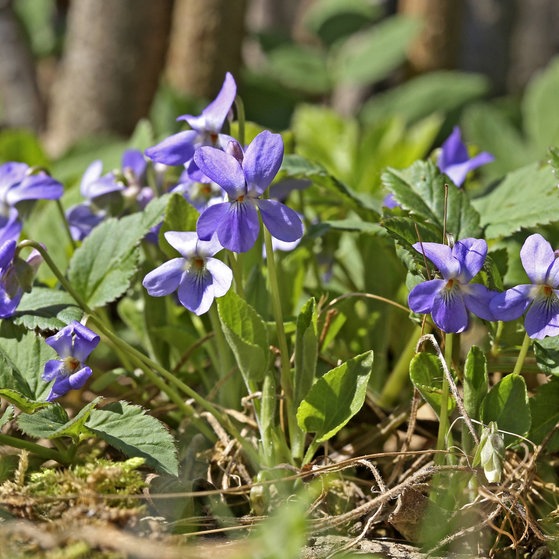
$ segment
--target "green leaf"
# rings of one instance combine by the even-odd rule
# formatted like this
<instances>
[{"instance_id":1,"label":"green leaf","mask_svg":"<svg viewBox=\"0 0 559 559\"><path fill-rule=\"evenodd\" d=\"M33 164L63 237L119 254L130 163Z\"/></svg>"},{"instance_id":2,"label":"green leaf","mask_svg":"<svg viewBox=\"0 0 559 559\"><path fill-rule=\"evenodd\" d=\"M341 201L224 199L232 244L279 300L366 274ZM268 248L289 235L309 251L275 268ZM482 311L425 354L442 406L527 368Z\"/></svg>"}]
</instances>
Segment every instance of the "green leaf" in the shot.
<instances>
[{"instance_id":1,"label":"green leaf","mask_svg":"<svg viewBox=\"0 0 559 559\"><path fill-rule=\"evenodd\" d=\"M522 376L509 374L492 387L483 402L482 409L482 421L486 425L492 421L496 422L500 430L522 436L527 435L531 425L531 416L526 385ZM505 444L508 446L518 441L518 437L505 434Z\"/></svg>"},{"instance_id":2,"label":"green leaf","mask_svg":"<svg viewBox=\"0 0 559 559\"><path fill-rule=\"evenodd\" d=\"M328 372L314 383L297 410L297 421L299 426L304 432L316 434L316 442L320 443L329 439L345 426L349 421L361 408L365 399L368 382L372 372L373 358L373 352L370 351L357 356Z\"/></svg>"},{"instance_id":3,"label":"green leaf","mask_svg":"<svg viewBox=\"0 0 559 559\"><path fill-rule=\"evenodd\" d=\"M522 104L524 128L536 148L539 157L543 156L548 147L559 144L559 116L557 112L557 92L559 88L559 57L556 57L547 67L544 71L536 75L527 85Z\"/></svg>"},{"instance_id":4,"label":"green leaf","mask_svg":"<svg viewBox=\"0 0 559 559\"><path fill-rule=\"evenodd\" d=\"M49 384L40 378L46 361L56 357L55 351L33 332L15 325L5 320L0 322L0 387L8 389L12 389L32 401L44 400L49 392Z\"/></svg>"},{"instance_id":5,"label":"green leaf","mask_svg":"<svg viewBox=\"0 0 559 559\"><path fill-rule=\"evenodd\" d=\"M295 346L294 388L293 393L294 406L298 406L310 389L315 379L317 359L318 355L317 311L315 299L311 297L303 307L297 319Z\"/></svg>"},{"instance_id":6,"label":"green leaf","mask_svg":"<svg viewBox=\"0 0 559 559\"><path fill-rule=\"evenodd\" d=\"M406 60L407 50L409 46L421 29L421 24L417 19L401 16L393 16L377 24L371 28L354 34L341 44L341 46L333 52L330 62L335 82L356 85L366 85L374 83L384 78Z\"/></svg>"},{"instance_id":7,"label":"green leaf","mask_svg":"<svg viewBox=\"0 0 559 559\"><path fill-rule=\"evenodd\" d=\"M464 369L464 378L463 383L464 397L464 406L471 419L480 420L480 410L483 400L488 393L489 387L486 356L478 346L472 346L466 358Z\"/></svg>"},{"instance_id":8,"label":"green leaf","mask_svg":"<svg viewBox=\"0 0 559 559\"><path fill-rule=\"evenodd\" d=\"M50 405L50 403L43 401L36 401L26 397L17 391L12 389L4 388L0 390L0 396L12 404L24 413L30 414L42 408L44 408Z\"/></svg>"},{"instance_id":9,"label":"green leaf","mask_svg":"<svg viewBox=\"0 0 559 559\"><path fill-rule=\"evenodd\" d=\"M544 373L559 376L559 337L554 336L538 340L533 340L533 346L537 365Z\"/></svg>"},{"instance_id":10,"label":"green leaf","mask_svg":"<svg viewBox=\"0 0 559 559\"><path fill-rule=\"evenodd\" d=\"M13 406L7 406L0 418L0 429L10 421L13 419L14 414L14 410Z\"/></svg>"},{"instance_id":11,"label":"green leaf","mask_svg":"<svg viewBox=\"0 0 559 559\"><path fill-rule=\"evenodd\" d=\"M268 367L269 359L269 344L266 324L253 308L234 292L230 290L224 297L219 298L217 303L219 316L222 324L225 336L235 357L240 370L246 380L251 386L256 382L261 382Z\"/></svg>"},{"instance_id":12,"label":"green leaf","mask_svg":"<svg viewBox=\"0 0 559 559\"><path fill-rule=\"evenodd\" d=\"M37 136L29 130L23 129L5 129L0 132L0 161L4 162L9 161L19 161L24 162L31 166L49 167L49 162L47 157Z\"/></svg>"},{"instance_id":13,"label":"green leaf","mask_svg":"<svg viewBox=\"0 0 559 559\"><path fill-rule=\"evenodd\" d=\"M448 113L456 110L473 100L481 97L487 93L489 88L489 82L484 76L475 74L452 71L440 71L425 74L410 80L399 86L391 88L387 92L376 94L362 107L361 116L365 122L376 122L396 115L410 123L420 120L435 113Z\"/></svg>"},{"instance_id":14,"label":"green leaf","mask_svg":"<svg viewBox=\"0 0 559 559\"><path fill-rule=\"evenodd\" d=\"M54 330L58 330L75 320L79 321L83 315L83 311L77 305L74 300L67 292L54 289L50 289L42 287L34 287L32 291L24 295L19 305L15 316L13 320L15 324L23 326L29 330L39 330L43 331Z\"/></svg>"},{"instance_id":15,"label":"green leaf","mask_svg":"<svg viewBox=\"0 0 559 559\"><path fill-rule=\"evenodd\" d=\"M321 166L297 155L288 155L284 157L282 168L290 177L296 178L309 179L314 183L328 189L336 196L339 201L356 210L367 210L367 214L371 220L379 216L375 205L372 201L366 194L357 193L345 184L330 174Z\"/></svg>"},{"instance_id":16,"label":"green leaf","mask_svg":"<svg viewBox=\"0 0 559 559\"><path fill-rule=\"evenodd\" d=\"M152 124L147 118L139 120L129 140L129 149L135 149L143 151L156 143Z\"/></svg>"},{"instance_id":17,"label":"green leaf","mask_svg":"<svg viewBox=\"0 0 559 559\"><path fill-rule=\"evenodd\" d=\"M440 362L436 355L422 352L415 355L410 364L410 379L425 400L433 409L438 416L440 414L441 406L441 398L444 373ZM447 401L447 407L450 412L455 408L455 401L450 394Z\"/></svg>"},{"instance_id":18,"label":"green leaf","mask_svg":"<svg viewBox=\"0 0 559 559\"><path fill-rule=\"evenodd\" d=\"M530 406L532 421L529 438L535 444L540 444L549 434L555 427L559 420L559 381L554 378L549 382L539 387L535 395L530 398ZM559 448L559 432L556 431L546 445L546 451L551 452L556 452Z\"/></svg>"},{"instance_id":19,"label":"green leaf","mask_svg":"<svg viewBox=\"0 0 559 559\"><path fill-rule=\"evenodd\" d=\"M559 198L557 194L556 180L549 166L541 166L537 164L532 164L512 172L508 174L502 182L487 195L477 199L472 202L480 215L481 224L485 229L486 239L492 239L509 236L522 229L555 222L559 211Z\"/></svg>"},{"instance_id":20,"label":"green leaf","mask_svg":"<svg viewBox=\"0 0 559 559\"><path fill-rule=\"evenodd\" d=\"M166 208L165 214L162 225L158 234L159 246L168 258L173 258L178 256L177 251L169 245L163 234L168 231L195 231L197 220L200 214L180 193L173 193L170 198Z\"/></svg>"},{"instance_id":21,"label":"green leaf","mask_svg":"<svg viewBox=\"0 0 559 559\"><path fill-rule=\"evenodd\" d=\"M68 279L87 304L92 308L96 308L116 299L124 293L138 267L138 245L150 229L161 222L168 197L154 199L142 213L138 213L119 219L110 219L97 226L76 251L71 259L68 271Z\"/></svg>"},{"instance_id":22,"label":"green leaf","mask_svg":"<svg viewBox=\"0 0 559 559\"><path fill-rule=\"evenodd\" d=\"M268 54L268 65L265 72L279 82L282 86L311 94L326 94L331 88L325 55L320 49L294 44L288 44L278 47Z\"/></svg>"},{"instance_id":23,"label":"green leaf","mask_svg":"<svg viewBox=\"0 0 559 559\"><path fill-rule=\"evenodd\" d=\"M307 235L312 238L322 236L326 234L330 231L343 231L375 235L381 231L381 227L377 223L373 223L357 219L353 219L330 220L320 221L319 223L311 225L307 231Z\"/></svg>"},{"instance_id":24,"label":"green leaf","mask_svg":"<svg viewBox=\"0 0 559 559\"><path fill-rule=\"evenodd\" d=\"M111 403L100 409L93 409L85 427L109 444L129 457L141 457L145 459L146 464L161 472L176 476L178 472L178 463L176 451L173 439L171 435L160 421L149 415L139 406L120 401Z\"/></svg>"},{"instance_id":25,"label":"green leaf","mask_svg":"<svg viewBox=\"0 0 559 559\"><path fill-rule=\"evenodd\" d=\"M414 253L413 244L417 243L420 238L422 242L442 242L441 232L438 227L428 223L419 223L414 219L407 217L390 217L382 220L382 225L388 232L402 247L406 248L409 252Z\"/></svg>"},{"instance_id":26,"label":"green leaf","mask_svg":"<svg viewBox=\"0 0 559 559\"><path fill-rule=\"evenodd\" d=\"M429 223L437 225L442 235L445 212L445 203L447 204L446 221L446 231L457 240L468 237L475 237L480 236L479 215L472 205L465 191L454 186L445 175L441 174L432 161L418 161L405 170L387 169L382 176L383 183L394 195L403 208L422 218ZM445 183L449 183L448 196L445 196Z\"/></svg>"}]
</instances>

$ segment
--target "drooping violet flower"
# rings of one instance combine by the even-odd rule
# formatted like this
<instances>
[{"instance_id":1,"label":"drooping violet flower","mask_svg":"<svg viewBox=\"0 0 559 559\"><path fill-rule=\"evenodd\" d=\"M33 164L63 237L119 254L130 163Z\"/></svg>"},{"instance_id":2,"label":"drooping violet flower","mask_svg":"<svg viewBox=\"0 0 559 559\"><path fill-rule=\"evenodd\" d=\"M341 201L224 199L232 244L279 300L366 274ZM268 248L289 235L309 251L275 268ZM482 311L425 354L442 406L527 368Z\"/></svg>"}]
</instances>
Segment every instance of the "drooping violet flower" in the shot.
<instances>
[{"instance_id":1,"label":"drooping violet flower","mask_svg":"<svg viewBox=\"0 0 559 559\"><path fill-rule=\"evenodd\" d=\"M91 368L83 363L97 346L100 340L99 336L78 321L74 321L54 335L45 340L58 354L61 358L47 361L41 378L47 382L54 381L46 401L52 401L66 394L69 390L82 388L92 373Z\"/></svg>"},{"instance_id":2,"label":"drooping violet flower","mask_svg":"<svg viewBox=\"0 0 559 559\"><path fill-rule=\"evenodd\" d=\"M181 256L166 262L146 275L143 281L143 285L151 296L164 296L177 291L178 300L184 307L198 315L202 314L208 311L214 299L226 294L232 284L232 271L228 266L213 256L223 248L215 237L207 241L200 240L195 232L187 232L167 231L164 235L169 244L179 252Z\"/></svg>"},{"instance_id":3,"label":"drooping violet flower","mask_svg":"<svg viewBox=\"0 0 559 559\"><path fill-rule=\"evenodd\" d=\"M33 250L25 261L16 254L17 242L12 239L0 246L0 318L8 318L13 316L20 302L24 292L30 292L32 287L33 280L39 266L43 260L38 251Z\"/></svg>"},{"instance_id":4,"label":"drooping violet flower","mask_svg":"<svg viewBox=\"0 0 559 559\"><path fill-rule=\"evenodd\" d=\"M487 152L482 152L472 158L469 157L468 151L466 146L462 141L460 128L456 126L451 134L442 145L437 164L440 171L448 176L456 186L461 186L464 182L468 173L476 168L494 161L494 156Z\"/></svg>"},{"instance_id":5,"label":"drooping violet flower","mask_svg":"<svg viewBox=\"0 0 559 559\"><path fill-rule=\"evenodd\" d=\"M148 157L154 161L170 165L185 165L189 172L190 177L194 180L200 180L202 177L192 159L196 148L207 145L217 147L224 147L232 137L220 133L235 99L237 88L233 77L228 71L221 89L217 96L202 112L199 116L183 115L176 119L187 122L191 129L172 135L153 147L148 148L145 152Z\"/></svg>"},{"instance_id":6,"label":"drooping violet flower","mask_svg":"<svg viewBox=\"0 0 559 559\"><path fill-rule=\"evenodd\" d=\"M279 134L263 131L255 137L244 153L239 144L234 140L229 143L225 152L209 147L201 147L196 152L194 158L201 171L225 190L228 196L228 201L212 205L203 212L197 222L197 231L201 240L209 240L215 233L223 247L235 252L246 252L253 246L258 236L260 227L258 216L259 211L264 225L270 232L272 236L282 241L292 242L302 238L303 226L300 218L296 212L277 200L264 199L262 196L278 172L283 158L283 140Z\"/></svg>"},{"instance_id":7,"label":"drooping violet flower","mask_svg":"<svg viewBox=\"0 0 559 559\"><path fill-rule=\"evenodd\" d=\"M559 264L558 253L553 250L549 242L539 234L533 234L526 239L520 251L520 260L532 284L519 285L496 295L491 302L491 310L497 320L509 321L517 319L526 312L524 323L526 332L529 337L535 339L542 339L547 336L559 336Z\"/></svg>"},{"instance_id":8,"label":"drooping violet flower","mask_svg":"<svg viewBox=\"0 0 559 559\"><path fill-rule=\"evenodd\" d=\"M69 208L66 212L66 216L72 236L74 240L83 240L91 231L95 227L109 215L119 215L129 206L142 210L154 196L152 189L146 185L147 181L146 176L147 162L140 150L130 149L124 152L121 162L121 169L115 170L103 175L103 163L99 160L92 162L86 170L80 184L80 192L85 201Z\"/></svg>"},{"instance_id":9,"label":"drooping violet flower","mask_svg":"<svg viewBox=\"0 0 559 559\"><path fill-rule=\"evenodd\" d=\"M0 230L8 227L8 232L0 233L1 239L18 238L22 226L19 217L19 211L23 203L43 199L57 200L61 198L64 190L63 185L54 179L44 171L40 170L36 172L28 164L17 162L8 162L0 165Z\"/></svg>"},{"instance_id":10,"label":"drooping violet flower","mask_svg":"<svg viewBox=\"0 0 559 559\"><path fill-rule=\"evenodd\" d=\"M483 285L470 283L473 277L482 269L487 253L487 244L483 239L465 238L455 243L453 247L437 243L417 243L412 246L431 261L440 272L442 279L432 279L419 284L413 288L408 297L408 303L411 310L418 313L430 313L435 324L443 331L449 333L458 333L466 330L469 324L468 311L485 320L493 320L494 318L490 310L490 302L495 293Z\"/></svg>"}]
</instances>

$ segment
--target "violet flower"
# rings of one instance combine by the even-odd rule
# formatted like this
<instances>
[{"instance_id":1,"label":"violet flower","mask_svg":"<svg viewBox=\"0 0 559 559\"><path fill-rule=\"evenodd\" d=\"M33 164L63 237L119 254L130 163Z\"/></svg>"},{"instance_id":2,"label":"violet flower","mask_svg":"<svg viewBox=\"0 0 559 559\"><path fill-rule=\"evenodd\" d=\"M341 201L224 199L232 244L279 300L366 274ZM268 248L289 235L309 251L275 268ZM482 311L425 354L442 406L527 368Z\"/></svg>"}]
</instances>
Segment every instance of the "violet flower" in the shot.
<instances>
[{"instance_id":1,"label":"violet flower","mask_svg":"<svg viewBox=\"0 0 559 559\"><path fill-rule=\"evenodd\" d=\"M482 152L472 158L469 157L468 151L466 146L462 141L460 128L456 126L451 134L442 145L437 164L440 171L448 176L456 186L461 186L464 182L468 173L473 170L481 166L494 161L494 156L487 152Z\"/></svg>"},{"instance_id":2,"label":"violet flower","mask_svg":"<svg viewBox=\"0 0 559 559\"><path fill-rule=\"evenodd\" d=\"M214 299L226 294L232 284L232 270L221 261L212 257L223 248L217 241L215 237L208 241L201 241L195 232L187 232L167 231L164 235L169 244L179 252L181 256L166 262L146 275L143 281L143 285L151 296L159 297L167 295L177 291L178 300L184 307L198 315L202 314L208 311Z\"/></svg>"},{"instance_id":3,"label":"violet flower","mask_svg":"<svg viewBox=\"0 0 559 559\"><path fill-rule=\"evenodd\" d=\"M201 240L208 240L216 233L220 243L226 248L235 252L246 252L253 246L259 234L260 226L258 215L259 210L265 227L270 231L271 235L281 241L292 242L302 238L303 228L301 220L297 213L277 200L264 199L262 196L276 175L281 165L283 157L283 140L279 134L263 131L255 137L244 153L239 144L233 140L228 144L226 152L210 147L199 148L195 154L194 158L201 171L225 190L228 196L228 201L210 206L201 215L197 223L197 231Z\"/></svg>"},{"instance_id":4,"label":"violet flower","mask_svg":"<svg viewBox=\"0 0 559 559\"><path fill-rule=\"evenodd\" d=\"M432 279L419 284L413 288L408 297L408 303L411 310L417 313L430 313L435 324L443 331L449 333L458 333L466 330L469 324L468 311L485 320L494 320L489 305L494 293L482 284L470 283L473 277L482 269L487 253L487 243L482 239L466 238L459 241L452 247L437 243L417 243L412 246L430 260L440 272L442 279Z\"/></svg>"},{"instance_id":5,"label":"violet flower","mask_svg":"<svg viewBox=\"0 0 559 559\"><path fill-rule=\"evenodd\" d=\"M32 287L33 280L39 266L43 260L38 251L33 250L25 261L16 255L17 244L16 240L11 239L0 246L0 318L8 318L13 316L20 302L24 292L30 292Z\"/></svg>"},{"instance_id":6,"label":"violet flower","mask_svg":"<svg viewBox=\"0 0 559 559\"><path fill-rule=\"evenodd\" d=\"M228 71L221 89L217 96L202 112L199 116L183 115L176 119L186 121L192 130L182 131L167 138L155 146L148 148L145 152L148 157L154 161L170 165L185 165L191 178L199 181L202 177L192 159L196 148L207 145L224 147L232 138L220 132L235 100L237 88L233 77Z\"/></svg>"},{"instance_id":7,"label":"violet flower","mask_svg":"<svg viewBox=\"0 0 559 559\"><path fill-rule=\"evenodd\" d=\"M52 401L66 394L69 390L82 388L92 373L91 368L83 363L97 346L100 340L99 336L78 321L74 321L54 335L46 339L46 343L56 350L60 358L47 361L41 378L47 382L54 381L46 401Z\"/></svg>"},{"instance_id":8,"label":"violet flower","mask_svg":"<svg viewBox=\"0 0 559 559\"><path fill-rule=\"evenodd\" d=\"M201 213L210 206L225 201L225 193L221 187L216 183L205 178L207 182L201 182L192 180L189 176L186 169L179 178L178 184L171 189L171 192L180 192L186 200Z\"/></svg>"},{"instance_id":9,"label":"violet flower","mask_svg":"<svg viewBox=\"0 0 559 559\"><path fill-rule=\"evenodd\" d=\"M491 302L491 310L497 320L509 321L517 319L526 312L524 324L527 335L534 339L542 339L547 336L555 336L559 334L559 262L558 255L552 248L549 242L539 234L533 234L526 239L520 252L520 260L532 284L519 285L496 295Z\"/></svg>"},{"instance_id":10,"label":"violet flower","mask_svg":"<svg viewBox=\"0 0 559 559\"><path fill-rule=\"evenodd\" d=\"M35 172L28 164L17 162L8 162L0 165L0 239L4 241L18 237L22 227L19 217L21 206L26 202L44 199L56 200L61 198L64 189L62 184L43 171Z\"/></svg>"}]
</instances>

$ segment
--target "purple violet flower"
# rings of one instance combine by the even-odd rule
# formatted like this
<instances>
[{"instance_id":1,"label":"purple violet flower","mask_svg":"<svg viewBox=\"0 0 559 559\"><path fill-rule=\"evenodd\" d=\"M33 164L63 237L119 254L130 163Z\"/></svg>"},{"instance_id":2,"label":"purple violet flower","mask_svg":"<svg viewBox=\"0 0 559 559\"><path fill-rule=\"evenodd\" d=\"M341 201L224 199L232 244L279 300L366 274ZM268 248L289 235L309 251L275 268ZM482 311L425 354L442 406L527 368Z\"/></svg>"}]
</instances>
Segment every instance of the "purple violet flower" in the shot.
<instances>
[{"instance_id":1,"label":"purple violet flower","mask_svg":"<svg viewBox=\"0 0 559 559\"><path fill-rule=\"evenodd\" d=\"M489 304L495 293L483 285L470 283L473 277L482 269L487 253L487 243L481 239L467 238L459 241L452 247L437 243L417 243L412 246L430 260L440 272L442 279L432 279L421 283L414 287L408 296L408 303L411 310L417 313L430 313L435 324L443 331L449 333L458 333L466 330L469 324L468 311L485 320L494 320Z\"/></svg>"},{"instance_id":2,"label":"purple violet flower","mask_svg":"<svg viewBox=\"0 0 559 559\"><path fill-rule=\"evenodd\" d=\"M0 165L0 239L4 241L10 239L17 239L21 231L22 226L19 219L18 204L43 199L57 200L62 196L64 189L62 184L43 171L34 172L33 168L24 163L16 162L8 162Z\"/></svg>"},{"instance_id":3,"label":"purple violet flower","mask_svg":"<svg viewBox=\"0 0 559 559\"><path fill-rule=\"evenodd\" d=\"M227 265L213 256L223 248L215 237L207 241L200 240L195 232L185 232L169 231L164 234L168 243L182 255L166 262L146 275L143 281L143 285L151 296L159 297L167 295L177 291L178 300L184 307L198 315L202 314L208 311L214 299L226 294L232 284L232 271Z\"/></svg>"},{"instance_id":4,"label":"purple violet flower","mask_svg":"<svg viewBox=\"0 0 559 559\"><path fill-rule=\"evenodd\" d=\"M520 252L520 259L527 274L532 283L519 285L496 295L491 302L491 310L497 320L510 321L518 318L527 310L524 323L526 332L529 337L535 339L542 339L547 336L559 336L559 264L558 253L553 250L549 242L539 234L533 234L526 239Z\"/></svg>"},{"instance_id":5,"label":"purple violet flower","mask_svg":"<svg viewBox=\"0 0 559 559\"><path fill-rule=\"evenodd\" d=\"M17 242L13 239L6 242L0 246L0 318L7 318L13 316L20 302L24 292L30 292L32 287L33 280L39 266L43 260L38 251L33 250L25 261L16 255Z\"/></svg>"},{"instance_id":6,"label":"purple violet flower","mask_svg":"<svg viewBox=\"0 0 559 559\"><path fill-rule=\"evenodd\" d=\"M472 158L469 157L468 151L466 146L462 141L460 128L456 126L451 134L442 145L441 151L438 160L437 165L440 171L448 176L456 186L460 187L464 182L468 173L473 170L481 166L494 161L494 156L487 152L482 152Z\"/></svg>"},{"instance_id":7,"label":"purple violet flower","mask_svg":"<svg viewBox=\"0 0 559 559\"><path fill-rule=\"evenodd\" d=\"M224 123L230 111L236 96L237 88L233 77L228 71L221 89L217 96L202 112L199 116L183 115L176 119L186 121L192 130L182 131L167 138L155 146L148 148L145 152L148 157L154 161L170 165L186 165L190 176L193 180L200 180L202 177L192 159L196 148L203 146L219 146L223 147L233 138L220 133Z\"/></svg>"},{"instance_id":8,"label":"purple violet flower","mask_svg":"<svg viewBox=\"0 0 559 559\"><path fill-rule=\"evenodd\" d=\"M274 237L282 241L292 242L302 238L303 228L301 220L297 213L279 201L261 198L276 175L281 165L283 157L283 140L279 134L263 131L255 137L244 153L239 144L234 139L228 144L226 152L210 147L201 147L196 152L194 158L198 166L205 175L223 188L228 196L228 201L210 206L201 215L197 223L197 231L201 240L209 240L216 232L219 242L226 248L235 252L247 252L256 242L260 228L257 207L265 226Z\"/></svg>"},{"instance_id":9,"label":"purple violet flower","mask_svg":"<svg viewBox=\"0 0 559 559\"><path fill-rule=\"evenodd\" d=\"M204 177L207 182L201 182L192 180L189 176L186 169L179 178L178 184L171 189L171 192L180 192L186 200L195 208L201 213L210 206L225 201L225 192L218 184Z\"/></svg>"},{"instance_id":10,"label":"purple violet flower","mask_svg":"<svg viewBox=\"0 0 559 559\"><path fill-rule=\"evenodd\" d=\"M99 343L100 337L78 321L74 321L54 335L46 339L46 343L56 350L61 359L47 361L41 378L47 382L54 380L50 393L46 401L52 401L66 394L69 390L82 388L92 373L91 368L83 363Z\"/></svg>"}]
</instances>

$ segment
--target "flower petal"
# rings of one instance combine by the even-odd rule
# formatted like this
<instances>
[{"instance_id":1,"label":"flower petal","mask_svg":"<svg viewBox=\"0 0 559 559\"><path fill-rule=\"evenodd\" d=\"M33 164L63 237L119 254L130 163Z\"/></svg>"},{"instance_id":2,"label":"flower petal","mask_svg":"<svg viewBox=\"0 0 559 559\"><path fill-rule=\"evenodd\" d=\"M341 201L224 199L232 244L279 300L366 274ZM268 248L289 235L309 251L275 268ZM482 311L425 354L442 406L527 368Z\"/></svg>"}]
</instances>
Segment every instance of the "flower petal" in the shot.
<instances>
[{"instance_id":1,"label":"flower petal","mask_svg":"<svg viewBox=\"0 0 559 559\"><path fill-rule=\"evenodd\" d=\"M170 136L158 144L145 150L145 155L154 161L168 165L176 166L183 165L191 159L194 153L194 143L197 136L197 132L189 129Z\"/></svg>"},{"instance_id":2,"label":"flower petal","mask_svg":"<svg viewBox=\"0 0 559 559\"><path fill-rule=\"evenodd\" d=\"M266 130L257 135L246 150L243 162L243 168L246 179L248 192L255 192L260 195L265 191L277 174L281 166L284 150L282 135L272 133Z\"/></svg>"},{"instance_id":3,"label":"flower petal","mask_svg":"<svg viewBox=\"0 0 559 559\"><path fill-rule=\"evenodd\" d=\"M0 270L3 274L5 272L13 261L15 254L17 243L15 239L11 239L0 246Z\"/></svg>"},{"instance_id":4,"label":"flower petal","mask_svg":"<svg viewBox=\"0 0 559 559\"><path fill-rule=\"evenodd\" d=\"M212 258L208 258L205 263L206 269L211 273L215 297L220 297L226 294L231 286L233 277L232 270L220 260Z\"/></svg>"},{"instance_id":5,"label":"flower petal","mask_svg":"<svg viewBox=\"0 0 559 559\"><path fill-rule=\"evenodd\" d=\"M449 246L438 243L426 242L421 243L415 243L413 247L431 261L440 272L444 279L449 279L457 277L461 270L460 262L453 256L451 248Z\"/></svg>"},{"instance_id":6,"label":"flower petal","mask_svg":"<svg viewBox=\"0 0 559 559\"><path fill-rule=\"evenodd\" d=\"M450 166L465 162L468 158L468 152L466 146L462 141L460 128L456 125L449 137L443 142L437 165L441 172L446 174Z\"/></svg>"},{"instance_id":7,"label":"flower petal","mask_svg":"<svg viewBox=\"0 0 559 559\"><path fill-rule=\"evenodd\" d=\"M195 151L194 160L201 171L210 179L219 185L226 191L229 196L230 200L235 200L240 196L246 194L246 188L245 177L242 166L237 159L230 155L216 148L208 146L204 146Z\"/></svg>"},{"instance_id":8,"label":"flower petal","mask_svg":"<svg viewBox=\"0 0 559 559\"><path fill-rule=\"evenodd\" d=\"M461 272L459 278L462 283L467 283L482 269L487 253L488 248L485 239L466 238L456 242L452 249L452 254L460 263Z\"/></svg>"},{"instance_id":9,"label":"flower petal","mask_svg":"<svg viewBox=\"0 0 559 559\"><path fill-rule=\"evenodd\" d=\"M481 284L469 284L463 288L462 292L464 301L467 309L476 316L485 320L492 321L495 319L490 306L491 302L497 293L488 289L487 287Z\"/></svg>"},{"instance_id":10,"label":"flower petal","mask_svg":"<svg viewBox=\"0 0 559 559\"><path fill-rule=\"evenodd\" d=\"M57 333L56 334L45 339L45 342L55 350L59 356L63 358L67 357L72 356L73 344L72 336L73 334L73 329L66 326Z\"/></svg>"},{"instance_id":11,"label":"flower petal","mask_svg":"<svg viewBox=\"0 0 559 559\"><path fill-rule=\"evenodd\" d=\"M177 118L177 120L185 120L194 130L201 131L219 132L231 108L236 96L237 89L235 81L231 73L227 72L221 90L213 101L205 108L200 116L196 117L189 115L183 115Z\"/></svg>"},{"instance_id":12,"label":"flower petal","mask_svg":"<svg viewBox=\"0 0 559 559\"><path fill-rule=\"evenodd\" d=\"M184 272L184 264L185 262L183 258L176 258L166 262L157 268L148 273L144 278L142 284L151 296L159 297L167 295L177 290L182 276Z\"/></svg>"},{"instance_id":13,"label":"flower petal","mask_svg":"<svg viewBox=\"0 0 559 559\"><path fill-rule=\"evenodd\" d=\"M27 164L18 162L8 162L0 165L0 197L5 196L6 192L13 186L21 182L24 178L29 167Z\"/></svg>"},{"instance_id":14,"label":"flower petal","mask_svg":"<svg viewBox=\"0 0 559 559\"><path fill-rule=\"evenodd\" d=\"M555 336L559 335L559 299L556 294L552 297L543 297L535 299L526 314L525 321L525 329L528 336L533 339L542 339L548 336Z\"/></svg>"},{"instance_id":15,"label":"flower petal","mask_svg":"<svg viewBox=\"0 0 559 559\"><path fill-rule=\"evenodd\" d=\"M196 227L198 237L202 240L209 241L216 232L219 227L228 217L231 204L230 202L224 202L210 206L202 213L198 219Z\"/></svg>"},{"instance_id":16,"label":"flower petal","mask_svg":"<svg viewBox=\"0 0 559 559\"><path fill-rule=\"evenodd\" d=\"M129 149L124 152L122 159L122 168L123 172L130 170L137 179L141 178L146 170L147 166L147 162L142 152L136 149Z\"/></svg>"},{"instance_id":17,"label":"flower petal","mask_svg":"<svg viewBox=\"0 0 559 559\"><path fill-rule=\"evenodd\" d=\"M71 388L69 378L65 376L60 376L56 378L56 379L46 400L50 402L66 394Z\"/></svg>"},{"instance_id":18,"label":"flower petal","mask_svg":"<svg viewBox=\"0 0 559 559\"><path fill-rule=\"evenodd\" d=\"M71 389L79 389L83 387L89 378L92 374L92 370L89 366L85 366L69 376L68 379L69 385Z\"/></svg>"},{"instance_id":19,"label":"flower petal","mask_svg":"<svg viewBox=\"0 0 559 559\"><path fill-rule=\"evenodd\" d=\"M208 311L214 299L213 277L207 269L203 274L198 271L191 273L185 273L177 291L178 298L180 302L184 307L198 315L200 315Z\"/></svg>"},{"instance_id":20,"label":"flower petal","mask_svg":"<svg viewBox=\"0 0 559 559\"><path fill-rule=\"evenodd\" d=\"M168 231L164 233L166 241L185 258L191 258L196 254L197 250L198 236L196 232Z\"/></svg>"},{"instance_id":21,"label":"flower petal","mask_svg":"<svg viewBox=\"0 0 559 559\"><path fill-rule=\"evenodd\" d=\"M40 173L27 176L16 186L11 187L6 194L6 202L10 205L14 205L20 201L45 199L56 200L60 198L64 191L63 185L45 173Z\"/></svg>"},{"instance_id":22,"label":"flower petal","mask_svg":"<svg viewBox=\"0 0 559 559\"><path fill-rule=\"evenodd\" d=\"M460 292L446 292L444 296L438 296L434 298L431 314L434 323L443 331L449 333L459 333L467 329L469 322L468 313L462 296Z\"/></svg>"},{"instance_id":23,"label":"flower petal","mask_svg":"<svg viewBox=\"0 0 559 559\"><path fill-rule=\"evenodd\" d=\"M425 314L430 313L433 306L434 300L445 285L445 281L440 279L435 279L423 282L415 286L411 291L408 297L408 306L413 312Z\"/></svg>"},{"instance_id":24,"label":"flower petal","mask_svg":"<svg viewBox=\"0 0 559 559\"><path fill-rule=\"evenodd\" d=\"M17 241L20 235L22 228L22 223L19 219L18 211L14 208L9 208L8 216L0 216L0 246L9 241Z\"/></svg>"},{"instance_id":25,"label":"flower petal","mask_svg":"<svg viewBox=\"0 0 559 559\"><path fill-rule=\"evenodd\" d=\"M280 202L273 200L266 199L264 200L258 200L257 204L261 214L263 223L273 236L281 241L292 242L299 240L303 234L303 225L300 217L295 211Z\"/></svg>"},{"instance_id":26,"label":"flower petal","mask_svg":"<svg viewBox=\"0 0 559 559\"><path fill-rule=\"evenodd\" d=\"M44 370L41 376L42 380L49 382L59 376L60 372L64 365L62 361L53 359L45 362Z\"/></svg>"},{"instance_id":27,"label":"flower petal","mask_svg":"<svg viewBox=\"0 0 559 559\"><path fill-rule=\"evenodd\" d=\"M253 247L258 237L260 230L260 225L256 208L248 202L236 202L231 204L226 219L218 226L217 233L219 241L223 247L234 252L246 252Z\"/></svg>"},{"instance_id":28,"label":"flower petal","mask_svg":"<svg viewBox=\"0 0 559 559\"><path fill-rule=\"evenodd\" d=\"M84 198L88 198L89 185L101 177L103 168L103 164L101 160L94 160L88 167L84 173L81 180L80 185L80 193Z\"/></svg>"},{"instance_id":29,"label":"flower petal","mask_svg":"<svg viewBox=\"0 0 559 559\"><path fill-rule=\"evenodd\" d=\"M101 338L94 332L79 322L78 321L74 321L68 326L72 328L73 334L73 346L72 355L81 362L85 361L89 356L92 351L96 348Z\"/></svg>"},{"instance_id":30,"label":"flower petal","mask_svg":"<svg viewBox=\"0 0 559 559\"><path fill-rule=\"evenodd\" d=\"M525 284L507 290L501 293L497 293L490 302L490 309L495 320L510 321L517 319L523 314L532 301L530 295L533 285Z\"/></svg>"},{"instance_id":31,"label":"flower petal","mask_svg":"<svg viewBox=\"0 0 559 559\"><path fill-rule=\"evenodd\" d=\"M533 234L526 239L520 251L520 257L525 270L532 283L537 284L541 284L546 283L548 270L555 260L555 255L550 243L539 234Z\"/></svg>"}]
</instances>

